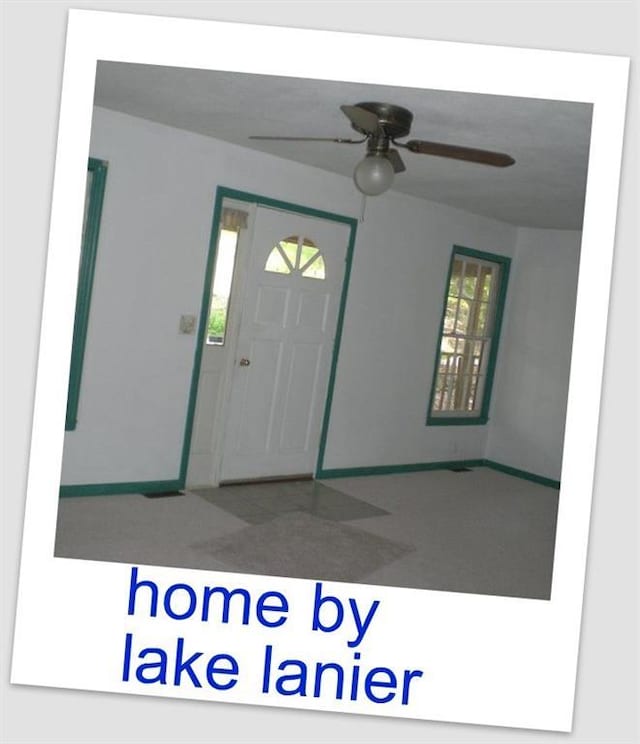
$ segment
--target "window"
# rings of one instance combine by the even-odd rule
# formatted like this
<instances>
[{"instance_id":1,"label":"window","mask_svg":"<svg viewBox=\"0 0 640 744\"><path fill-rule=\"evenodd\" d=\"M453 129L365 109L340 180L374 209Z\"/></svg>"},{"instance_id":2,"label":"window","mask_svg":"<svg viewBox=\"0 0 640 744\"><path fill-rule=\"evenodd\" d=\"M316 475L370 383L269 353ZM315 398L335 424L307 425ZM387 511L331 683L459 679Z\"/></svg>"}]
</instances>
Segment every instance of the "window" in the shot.
<instances>
[{"instance_id":1,"label":"window","mask_svg":"<svg viewBox=\"0 0 640 744\"><path fill-rule=\"evenodd\" d=\"M302 277L321 280L325 280L325 265L323 257L314 242L305 237L290 236L280 241L270 252L265 265L265 271L275 273L285 274L300 273Z\"/></svg>"},{"instance_id":2,"label":"window","mask_svg":"<svg viewBox=\"0 0 640 744\"><path fill-rule=\"evenodd\" d=\"M454 247L450 267L427 423L432 424L484 424L488 419L488 411L510 263L509 258L463 248Z\"/></svg>"},{"instance_id":3,"label":"window","mask_svg":"<svg viewBox=\"0 0 640 744\"><path fill-rule=\"evenodd\" d=\"M222 211L216 251L215 264L206 341L207 345L223 345L225 341L231 291L238 241L241 229L246 228L247 224L248 214L242 210L226 207Z\"/></svg>"},{"instance_id":4,"label":"window","mask_svg":"<svg viewBox=\"0 0 640 744\"><path fill-rule=\"evenodd\" d=\"M102 209L107 171L107 163L90 157L88 167L85 195L85 204L75 317L66 415L65 430L74 430L76 426L80 389L92 290Z\"/></svg>"}]
</instances>

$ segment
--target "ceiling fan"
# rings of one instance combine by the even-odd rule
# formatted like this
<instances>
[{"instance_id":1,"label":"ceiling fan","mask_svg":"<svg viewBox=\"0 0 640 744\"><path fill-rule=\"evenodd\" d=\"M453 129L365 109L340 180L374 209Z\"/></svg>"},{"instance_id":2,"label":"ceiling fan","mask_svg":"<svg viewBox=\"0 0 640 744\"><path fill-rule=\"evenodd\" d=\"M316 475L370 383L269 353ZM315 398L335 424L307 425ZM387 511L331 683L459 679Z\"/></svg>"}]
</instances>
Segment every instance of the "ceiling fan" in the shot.
<instances>
[{"instance_id":1,"label":"ceiling fan","mask_svg":"<svg viewBox=\"0 0 640 744\"><path fill-rule=\"evenodd\" d=\"M366 157L355 167L354 180L359 190L366 195L378 195L390 188L395 174L407 169L398 151L390 145L415 153L455 159L497 167L506 167L514 164L515 160L507 154L455 145L413 139L402 143L396 140L409 134L413 118L412 112L405 108L391 104L376 102L364 102L354 105L344 105L340 107L351 123L352 128L364 136L360 139L313 137L253 136L249 139L264 140L314 141L334 142L344 144L360 144L366 142Z\"/></svg>"}]
</instances>

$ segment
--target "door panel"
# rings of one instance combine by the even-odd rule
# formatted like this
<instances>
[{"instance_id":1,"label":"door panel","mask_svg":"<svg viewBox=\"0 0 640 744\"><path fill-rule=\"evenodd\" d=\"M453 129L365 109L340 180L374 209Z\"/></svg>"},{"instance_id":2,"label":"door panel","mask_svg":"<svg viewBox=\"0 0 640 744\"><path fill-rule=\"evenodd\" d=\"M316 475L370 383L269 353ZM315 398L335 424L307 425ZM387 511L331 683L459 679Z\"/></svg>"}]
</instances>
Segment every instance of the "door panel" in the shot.
<instances>
[{"instance_id":1,"label":"door panel","mask_svg":"<svg viewBox=\"0 0 640 744\"><path fill-rule=\"evenodd\" d=\"M282 452L295 452L306 451L309 447L310 428L320 365L322 348L316 344L297 343L293 346L284 395L285 403L281 428L279 447ZM311 383L309 388L297 383L302 379Z\"/></svg>"},{"instance_id":2,"label":"door panel","mask_svg":"<svg viewBox=\"0 0 640 744\"><path fill-rule=\"evenodd\" d=\"M259 339L252 342L248 350L253 363L254 371L239 376L241 391L238 397L239 410L237 411L238 421L237 436L234 449L238 455L244 456L263 452L271 437L275 405L275 391L270 381L279 377L283 351L283 344L276 341ZM260 374L255 374L255 370L260 370Z\"/></svg>"},{"instance_id":3,"label":"door panel","mask_svg":"<svg viewBox=\"0 0 640 744\"><path fill-rule=\"evenodd\" d=\"M240 325L220 476L221 481L295 474L313 473L318 449L349 237L349 226L342 223L257 207L247 273L243 313Z\"/></svg>"}]
</instances>

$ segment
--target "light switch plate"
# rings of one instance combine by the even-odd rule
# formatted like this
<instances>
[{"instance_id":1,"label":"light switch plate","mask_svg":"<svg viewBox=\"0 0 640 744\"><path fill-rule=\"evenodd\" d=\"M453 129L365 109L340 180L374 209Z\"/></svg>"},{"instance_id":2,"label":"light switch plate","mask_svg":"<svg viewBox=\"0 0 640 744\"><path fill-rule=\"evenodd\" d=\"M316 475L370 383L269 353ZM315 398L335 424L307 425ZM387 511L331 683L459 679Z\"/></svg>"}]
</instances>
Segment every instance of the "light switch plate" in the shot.
<instances>
[{"instance_id":1,"label":"light switch plate","mask_svg":"<svg viewBox=\"0 0 640 744\"><path fill-rule=\"evenodd\" d=\"M196 319L195 315L182 315L180 318L180 326L179 326L181 334L192 334L195 332L196 324Z\"/></svg>"}]
</instances>

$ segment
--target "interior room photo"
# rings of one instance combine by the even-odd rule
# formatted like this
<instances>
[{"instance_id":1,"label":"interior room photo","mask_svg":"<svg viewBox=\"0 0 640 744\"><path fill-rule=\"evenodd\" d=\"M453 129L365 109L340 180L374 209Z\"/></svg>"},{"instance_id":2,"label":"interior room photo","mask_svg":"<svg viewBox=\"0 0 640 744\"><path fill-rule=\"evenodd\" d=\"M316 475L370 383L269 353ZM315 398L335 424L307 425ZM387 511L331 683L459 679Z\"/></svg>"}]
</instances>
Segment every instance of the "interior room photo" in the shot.
<instances>
[{"instance_id":1,"label":"interior room photo","mask_svg":"<svg viewBox=\"0 0 640 744\"><path fill-rule=\"evenodd\" d=\"M582 103L99 61L97 66L55 547L56 557L179 567L549 600L555 541L590 136L591 106Z\"/></svg>"}]
</instances>

